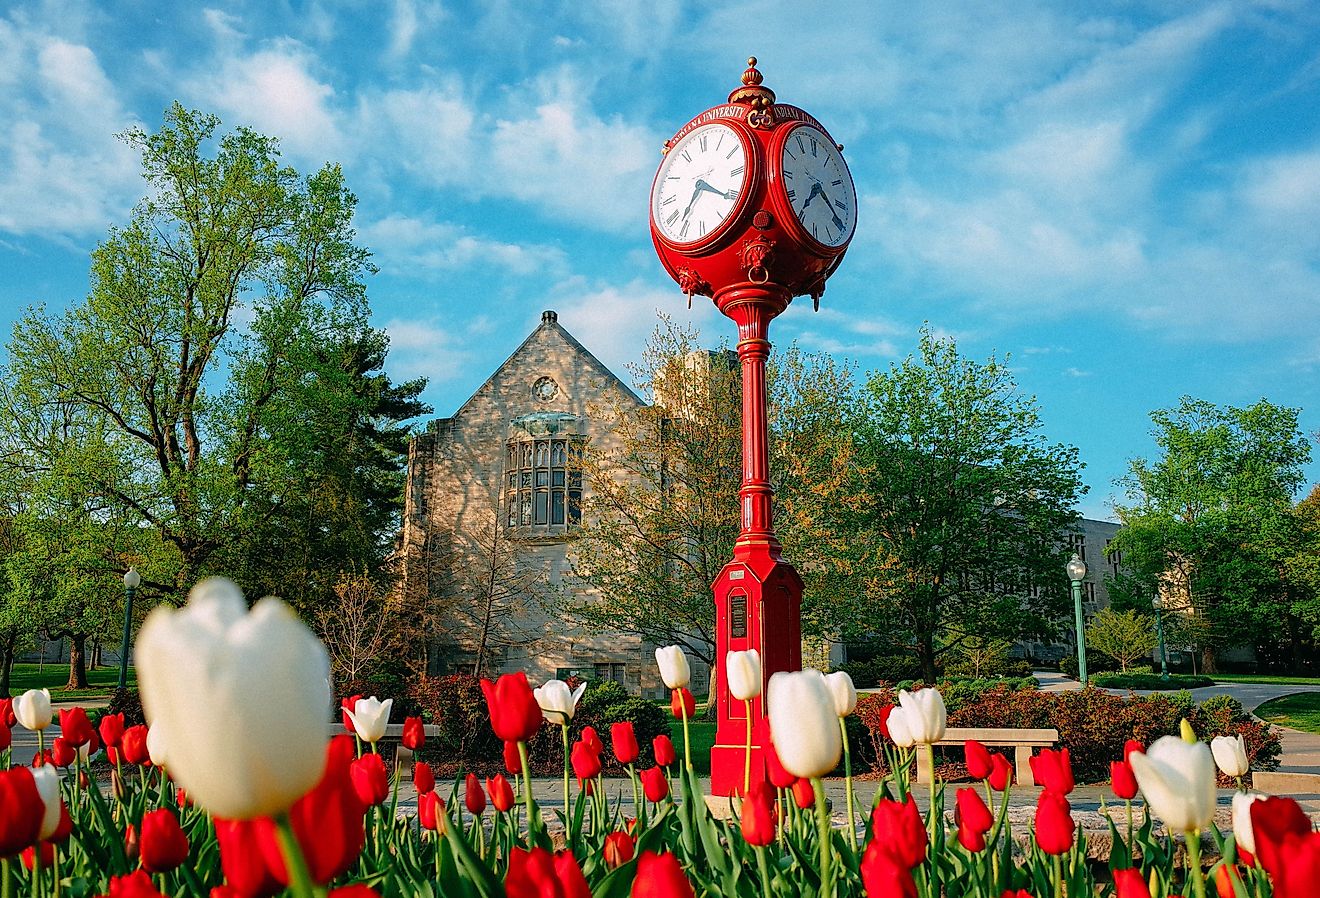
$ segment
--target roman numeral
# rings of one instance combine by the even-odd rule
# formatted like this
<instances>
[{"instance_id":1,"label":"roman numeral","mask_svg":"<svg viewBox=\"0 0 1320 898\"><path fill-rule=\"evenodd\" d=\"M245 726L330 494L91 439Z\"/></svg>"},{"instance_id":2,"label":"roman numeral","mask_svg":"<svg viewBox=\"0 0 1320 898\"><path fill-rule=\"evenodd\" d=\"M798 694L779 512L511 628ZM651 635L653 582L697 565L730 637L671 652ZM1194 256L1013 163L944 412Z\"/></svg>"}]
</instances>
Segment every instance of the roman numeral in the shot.
<instances>
[{"instance_id":1,"label":"roman numeral","mask_svg":"<svg viewBox=\"0 0 1320 898\"><path fill-rule=\"evenodd\" d=\"M690 152L685 150L682 154L684 160L690 163L692 159Z\"/></svg>"},{"instance_id":2,"label":"roman numeral","mask_svg":"<svg viewBox=\"0 0 1320 898\"><path fill-rule=\"evenodd\" d=\"M680 231L680 237L685 237L690 225L690 221L685 220L682 227Z\"/></svg>"},{"instance_id":3,"label":"roman numeral","mask_svg":"<svg viewBox=\"0 0 1320 898\"><path fill-rule=\"evenodd\" d=\"M707 148L708 138L708 134L702 134L699 138L699 145L701 152L705 152Z\"/></svg>"},{"instance_id":4,"label":"roman numeral","mask_svg":"<svg viewBox=\"0 0 1320 898\"><path fill-rule=\"evenodd\" d=\"M843 183L841 179L837 179L831 182L831 186L839 186Z\"/></svg>"},{"instance_id":5,"label":"roman numeral","mask_svg":"<svg viewBox=\"0 0 1320 898\"><path fill-rule=\"evenodd\" d=\"M783 178L786 180L793 180L793 172L786 170L783 173Z\"/></svg>"},{"instance_id":6,"label":"roman numeral","mask_svg":"<svg viewBox=\"0 0 1320 898\"><path fill-rule=\"evenodd\" d=\"M814 223L812 225L812 229L813 237L817 237L817 225L818 224Z\"/></svg>"},{"instance_id":7,"label":"roman numeral","mask_svg":"<svg viewBox=\"0 0 1320 898\"><path fill-rule=\"evenodd\" d=\"M805 152L805 147L802 141L801 136L797 136L796 140L799 152Z\"/></svg>"},{"instance_id":8,"label":"roman numeral","mask_svg":"<svg viewBox=\"0 0 1320 898\"><path fill-rule=\"evenodd\" d=\"M740 165L730 171L730 176L735 177L741 176L744 171L744 166Z\"/></svg>"},{"instance_id":9,"label":"roman numeral","mask_svg":"<svg viewBox=\"0 0 1320 898\"><path fill-rule=\"evenodd\" d=\"M739 149L738 145L734 145L736 146L732 147L728 154L727 153L725 159L730 159L737 151Z\"/></svg>"},{"instance_id":10,"label":"roman numeral","mask_svg":"<svg viewBox=\"0 0 1320 898\"><path fill-rule=\"evenodd\" d=\"M680 213L676 208L665 220L666 225L672 225L678 218Z\"/></svg>"},{"instance_id":11,"label":"roman numeral","mask_svg":"<svg viewBox=\"0 0 1320 898\"><path fill-rule=\"evenodd\" d=\"M814 138L810 140L811 148L811 155L816 158L817 155L817 143Z\"/></svg>"},{"instance_id":12,"label":"roman numeral","mask_svg":"<svg viewBox=\"0 0 1320 898\"><path fill-rule=\"evenodd\" d=\"M699 224L699 236L704 237L707 229L703 219Z\"/></svg>"},{"instance_id":13,"label":"roman numeral","mask_svg":"<svg viewBox=\"0 0 1320 898\"><path fill-rule=\"evenodd\" d=\"M791 200L795 199L795 190L791 189L787 191L787 197Z\"/></svg>"},{"instance_id":14,"label":"roman numeral","mask_svg":"<svg viewBox=\"0 0 1320 898\"><path fill-rule=\"evenodd\" d=\"M732 200L736 200L739 195L739 191L735 189L731 189L726 195L727 199Z\"/></svg>"},{"instance_id":15,"label":"roman numeral","mask_svg":"<svg viewBox=\"0 0 1320 898\"><path fill-rule=\"evenodd\" d=\"M661 204L662 206L670 204L677 201L677 196L672 195L662 200Z\"/></svg>"},{"instance_id":16,"label":"roman numeral","mask_svg":"<svg viewBox=\"0 0 1320 898\"><path fill-rule=\"evenodd\" d=\"M846 211L847 207L842 201L835 199L834 204L838 209Z\"/></svg>"},{"instance_id":17,"label":"roman numeral","mask_svg":"<svg viewBox=\"0 0 1320 898\"><path fill-rule=\"evenodd\" d=\"M718 150L722 143L723 138L726 134L722 131L720 131L719 136L715 149Z\"/></svg>"}]
</instances>

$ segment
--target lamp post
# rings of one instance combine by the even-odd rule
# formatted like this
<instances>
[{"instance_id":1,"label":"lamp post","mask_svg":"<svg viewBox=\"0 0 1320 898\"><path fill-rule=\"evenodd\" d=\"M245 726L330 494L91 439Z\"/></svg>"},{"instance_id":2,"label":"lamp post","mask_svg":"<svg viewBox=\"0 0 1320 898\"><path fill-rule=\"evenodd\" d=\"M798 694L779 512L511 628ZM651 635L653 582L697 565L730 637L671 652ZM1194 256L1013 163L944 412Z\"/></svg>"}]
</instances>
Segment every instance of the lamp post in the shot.
<instances>
[{"instance_id":1,"label":"lamp post","mask_svg":"<svg viewBox=\"0 0 1320 898\"><path fill-rule=\"evenodd\" d=\"M123 633L120 652L120 665L118 681L118 689L126 689L128 659L132 612L132 603L135 590L140 585L141 577L131 565L123 578L125 589L125 608Z\"/></svg>"},{"instance_id":2,"label":"lamp post","mask_svg":"<svg viewBox=\"0 0 1320 898\"><path fill-rule=\"evenodd\" d=\"M1152 600L1155 613L1161 664L1161 680L1167 681L1169 677L1167 650L1162 623L1162 602L1158 594Z\"/></svg>"},{"instance_id":3,"label":"lamp post","mask_svg":"<svg viewBox=\"0 0 1320 898\"><path fill-rule=\"evenodd\" d=\"M1087 572L1086 565L1075 552L1066 566L1066 572L1071 582L1072 594L1075 608L1076 636L1079 679L1081 684L1084 688L1088 682L1084 628L1085 624L1082 602L1082 581L1085 577Z\"/></svg>"}]
</instances>

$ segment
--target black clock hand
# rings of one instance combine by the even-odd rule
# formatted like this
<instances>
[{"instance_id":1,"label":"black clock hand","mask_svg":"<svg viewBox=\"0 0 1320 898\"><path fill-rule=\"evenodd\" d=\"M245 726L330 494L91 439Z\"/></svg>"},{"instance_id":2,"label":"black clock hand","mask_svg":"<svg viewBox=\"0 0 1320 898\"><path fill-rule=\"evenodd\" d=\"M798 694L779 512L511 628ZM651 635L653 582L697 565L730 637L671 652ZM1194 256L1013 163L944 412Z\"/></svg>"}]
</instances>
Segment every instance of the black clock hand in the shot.
<instances>
[{"instance_id":1,"label":"black clock hand","mask_svg":"<svg viewBox=\"0 0 1320 898\"><path fill-rule=\"evenodd\" d=\"M803 214L811 201L818 195L823 195L823 192L819 182L813 183L813 184L808 196L804 202L801 211Z\"/></svg>"},{"instance_id":2,"label":"black clock hand","mask_svg":"<svg viewBox=\"0 0 1320 898\"><path fill-rule=\"evenodd\" d=\"M831 215L835 227L841 230L844 228L844 223L839 217L832 202L822 189L819 191L822 198L826 203Z\"/></svg>"}]
</instances>

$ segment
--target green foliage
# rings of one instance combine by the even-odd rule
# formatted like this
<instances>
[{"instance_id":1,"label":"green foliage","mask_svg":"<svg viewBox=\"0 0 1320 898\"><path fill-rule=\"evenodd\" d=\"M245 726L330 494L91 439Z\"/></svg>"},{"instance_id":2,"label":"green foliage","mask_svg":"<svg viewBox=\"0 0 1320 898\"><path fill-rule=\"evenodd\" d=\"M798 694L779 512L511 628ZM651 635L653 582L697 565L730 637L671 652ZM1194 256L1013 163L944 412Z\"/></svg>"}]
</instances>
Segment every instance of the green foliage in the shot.
<instances>
[{"instance_id":1,"label":"green foliage","mask_svg":"<svg viewBox=\"0 0 1320 898\"><path fill-rule=\"evenodd\" d=\"M884 655L866 660L850 661L840 665L839 669L848 673L857 687L871 687L883 684L915 679L920 673L920 667L915 658L910 655Z\"/></svg>"},{"instance_id":2,"label":"green foliage","mask_svg":"<svg viewBox=\"0 0 1320 898\"><path fill-rule=\"evenodd\" d=\"M952 339L939 339L924 329L919 355L868 378L855 426L858 441L849 540L855 550L856 569L865 572L866 589L842 615L857 627L899 631L915 649L925 678L934 678L940 657L970 639L1010 639L1047 635L1062 610L1064 553L1059 539L1076 522L1075 504L1083 489L1076 449L1044 440L1035 399L1018 395L1011 370L993 357L981 364L960 354Z\"/></svg>"},{"instance_id":3,"label":"green foliage","mask_svg":"<svg viewBox=\"0 0 1320 898\"><path fill-rule=\"evenodd\" d=\"M1201 688L1214 685L1214 679L1204 675L1170 674L1167 680L1147 669L1144 673L1131 670L1126 673L1102 673L1090 678L1091 684L1104 688L1143 690L1169 690Z\"/></svg>"},{"instance_id":4,"label":"green foliage","mask_svg":"<svg viewBox=\"0 0 1320 898\"><path fill-rule=\"evenodd\" d=\"M1112 608L1104 608L1093 617L1086 628L1087 647L1093 646L1118 661L1121 672L1126 672L1133 661L1142 658L1149 658L1158 643L1154 617L1133 610L1117 611Z\"/></svg>"}]
</instances>

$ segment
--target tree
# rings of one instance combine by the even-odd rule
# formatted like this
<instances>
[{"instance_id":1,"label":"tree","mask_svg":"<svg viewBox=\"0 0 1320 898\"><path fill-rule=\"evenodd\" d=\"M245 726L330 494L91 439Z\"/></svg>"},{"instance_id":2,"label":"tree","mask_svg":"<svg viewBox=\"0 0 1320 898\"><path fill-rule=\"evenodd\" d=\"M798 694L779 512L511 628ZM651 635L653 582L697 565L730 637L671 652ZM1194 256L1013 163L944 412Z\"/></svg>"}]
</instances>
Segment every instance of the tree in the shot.
<instances>
[{"instance_id":1,"label":"tree","mask_svg":"<svg viewBox=\"0 0 1320 898\"><path fill-rule=\"evenodd\" d=\"M1044 439L1034 398L1019 395L1010 369L992 357L983 364L960 355L953 339L938 339L924 328L918 354L869 377L852 423L857 442L852 484L849 529L854 562L866 585L846 610L857 633L901 634L915 650L927 682L935 678L940 657L974 638L1016 638L1048 634L1065 605L1063 538L1076 522L1075 502L1083 491L1076 449Z\"/></svg>"},{"instance_id":2,"label":"tree","mask_svg":"<svg viewBox=\"0 0 1320 898\"><path fill-rule=\"evenodd\" d=\"M1148 660L1159 642L1153 616L1142 614L1132 610L1118 611L1106 607L1093 617L1086 629L1086 639L1088 644L1118 661L1122 672L1126 672L1128 665L1143 656Z\"/></svg>"},{"instance_id":3,"label":"tree","mask_svg":"<svg viewBox=\"0 0 1320 898\"><path fill-rule=\"evenodd\" d=\"M1206 673L1216 670L1216 654L1223 647L1254 644L1263 650L1279 640L1281 625L1291 614L1283 571L1287 555L1296 544L1296 519L1292 511L1292 497L1303 482L1302 468L1310 459L1310 447L1297 425L1298 410L1276 406L1264 400L1240 409L1183 396L1177 408L1152 411L1153 435L1161 454L1156 460L1134 459L1123 481L1131 504L1116 509L1124 526L1113 543L1146 593L1163 595L1171 606L1183 606L1202 622L1201 663Z\"/></svg>"},{"instance_id":4,"label":"tree","mask_svg":"<svg viewBox=\"0 0 1320 898\"><path fill-rule=\"evenodd\" d=\"M33 309L14 327L4 379L20 455L36 461L27 465L79 484L94 503L158 534L173 556L146 584L177 602L204 571L220 567L222 553L260 531L305 496L304 465L323 436L306 427L308 410L335 435L370 406L370 398L357 393L336 349L380 340L368 326L363 276L372 271L367 251L355 245L351 221L355 199L332 164L305 178L281 163L275 141L243 128L221 136L208 156L219 119L173 105L156 134L132 127L122 138L140 152L148 192L125 227L115 227L93 253L91 292L86 301L55 317ZM58 414L66 420L63 440L28 438Z\"/></svg>"},{"instance_id":5,"label":"tree","mask_svg":"<svg viewBox=\"0 0 1320 898\"><path fill-rule=\"evenodd\" d=\"M351 683L364 678L392 647L398 635L396 608L370 576L364 573L342 573L334 586L334 601L321 606L316 611L316 628L329 653L334 677Z\"/></svg>"}]
</instances>

